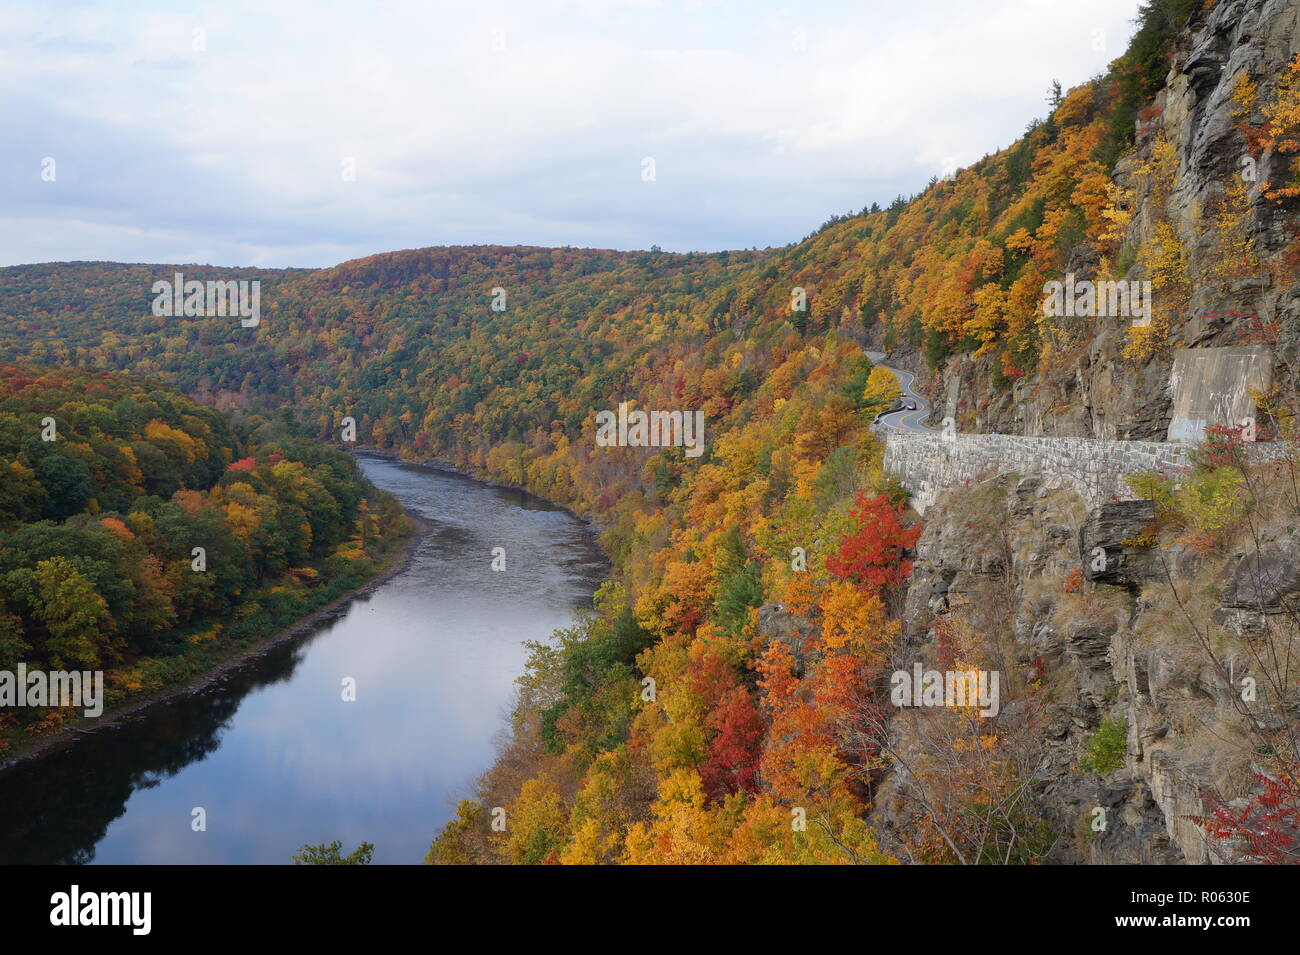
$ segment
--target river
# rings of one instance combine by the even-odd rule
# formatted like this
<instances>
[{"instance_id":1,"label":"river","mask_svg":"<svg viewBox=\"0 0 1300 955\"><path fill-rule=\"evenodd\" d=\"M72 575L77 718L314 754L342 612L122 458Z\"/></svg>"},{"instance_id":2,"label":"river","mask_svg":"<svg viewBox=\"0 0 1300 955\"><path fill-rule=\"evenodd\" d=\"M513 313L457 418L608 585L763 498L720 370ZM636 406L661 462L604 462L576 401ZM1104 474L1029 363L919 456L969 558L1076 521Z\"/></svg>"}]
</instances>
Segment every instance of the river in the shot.
<instances>
[{"instance_id":1,"label":"river","mask_svg":"<svg viewBox=\"0 0 1300 955\"><path fill-rule=\"evenodd\" d=\"M346 852L363 840L375 844L375 863L419 863L432 838L493 757L493 741L504 725L514 682L527 659L522 640L547 640L554 629L571 624L573 608L585 607L608 569L587 527L564 511L526 494L423 468L361 455L364 473L432 526L407 569L349 607L343 615L192 694L160 703L120 726L107 728L0 773L0 863L285 864L301 844L341 840ZM505 548L505 571L491 569L495 547ZM344 701L343 682L355 680L355 701ZM195 829L200 808L206 828Z\"/></svg>"}]
</instances>

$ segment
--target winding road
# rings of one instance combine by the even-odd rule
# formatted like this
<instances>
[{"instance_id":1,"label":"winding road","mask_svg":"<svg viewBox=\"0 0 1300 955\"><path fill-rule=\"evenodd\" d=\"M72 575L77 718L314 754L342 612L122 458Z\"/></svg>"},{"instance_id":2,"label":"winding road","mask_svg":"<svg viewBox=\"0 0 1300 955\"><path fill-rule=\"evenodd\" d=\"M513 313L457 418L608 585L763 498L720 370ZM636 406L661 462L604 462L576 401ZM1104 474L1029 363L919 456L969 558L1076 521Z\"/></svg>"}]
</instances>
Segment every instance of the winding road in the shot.
<instances>
[{"instance_id":1,"label":"winding road","mask_svg":"<svg viewBox=\"0 0 1300 955\"><path fill-rule=\"evenodd\" d=\"M915 402L915 410L904 409L882 414L876 419L876 423L887 429L923 433L936 433L936 429L927 426L923 422L930 412L928 402L911 390L916 376L904 370L890 367L880 364L885 357L884 353L867 351L866 355L873 363L886 368L894 374L898 381L903 394L904 406L909 402Z\"/></svg>"}]
</instances>

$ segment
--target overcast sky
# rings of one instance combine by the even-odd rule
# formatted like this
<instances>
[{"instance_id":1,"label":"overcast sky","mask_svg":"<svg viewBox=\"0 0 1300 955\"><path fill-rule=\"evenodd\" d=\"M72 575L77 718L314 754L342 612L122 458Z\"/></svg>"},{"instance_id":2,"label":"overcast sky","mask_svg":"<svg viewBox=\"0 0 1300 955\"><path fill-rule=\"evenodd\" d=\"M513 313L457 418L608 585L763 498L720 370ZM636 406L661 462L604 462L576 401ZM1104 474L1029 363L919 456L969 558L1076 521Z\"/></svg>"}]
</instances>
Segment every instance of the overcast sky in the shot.
<instances>
[{"instance_id":1,"label":"overcast sky","mask_svg":"<svg viewBox=\"0 0 1300 955\"><path fill-rule=\"evenodd\" d=\"M1045 109L1046 90L1056 77L1068 88L1104 70L1128 42L1138 0L854 0L800 3L625 0L416 2L54 3L5 2L0 22L0 265L76 259L266 266L324 266L376 252L433 245L483 243L711 251L785 244L805 236L830 215L918 191L948 164L961 166L1010 143Z\"/></svg>"}]
</instances>

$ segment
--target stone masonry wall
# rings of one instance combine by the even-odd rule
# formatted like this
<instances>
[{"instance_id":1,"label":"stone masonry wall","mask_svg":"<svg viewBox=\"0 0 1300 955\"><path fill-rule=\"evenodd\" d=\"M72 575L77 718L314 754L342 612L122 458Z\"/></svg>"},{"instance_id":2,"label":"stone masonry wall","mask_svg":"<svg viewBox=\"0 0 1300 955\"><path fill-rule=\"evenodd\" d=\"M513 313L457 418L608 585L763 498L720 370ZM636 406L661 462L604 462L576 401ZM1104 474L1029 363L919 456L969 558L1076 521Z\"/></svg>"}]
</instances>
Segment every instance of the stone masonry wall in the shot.
<instances>
[{"instance_id":1,"label":"stone masonry wall","mask_svg":"<svg viewBox=\"0 0 1300 955\"><path fill-rule=\"evenodd\" d=\"M1008 435L956 434L949 437L906 432L887 432L884 469L899 478L913 496L913 506L922 514L943 490L984 475L999 473L1041 474L1046 486L1070 488L1079 494L1091 510L1112 499L1133 497L1123 477L1141 471L1182 469L1189 464L1188 455L1191 445L1180 443L1108 440L1067 437L1029 437Z\"/></svg>"}]
</instances>

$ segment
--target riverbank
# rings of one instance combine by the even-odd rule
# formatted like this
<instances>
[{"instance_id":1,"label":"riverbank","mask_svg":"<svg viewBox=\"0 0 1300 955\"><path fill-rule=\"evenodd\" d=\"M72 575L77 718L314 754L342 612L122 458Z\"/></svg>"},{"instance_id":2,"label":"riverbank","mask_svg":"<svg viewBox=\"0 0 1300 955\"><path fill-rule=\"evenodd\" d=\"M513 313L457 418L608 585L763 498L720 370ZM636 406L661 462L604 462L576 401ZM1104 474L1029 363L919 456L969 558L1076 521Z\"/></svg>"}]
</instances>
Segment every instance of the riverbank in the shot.
<instances>
[{"instance_id":1,"label":"riverbank","mask_svg":"<svg viewBox=\"0 0 1300 955\"><path fill-rule=\"evenodd\" d=\"M84 729L77 725L66 725L57 731L44 736L28 738L14 744L0 764L0 774L14 766L143 716L149 709L169 700L197 692L221 680L234 671L254 663L279 646L308 635L324 624L341 617L355 600L369 595L408 568L420 543L430 531L429 525L419 517L403 509L412 528L398 546L385 556L378 570L361 585L338 596L291 624L249 644L231 648L215 666L177 684L160 688L104 708L104 712L93 720L94 729ZM89 723L89 719L78 717L76 723Z\"/></svg>"},{"instance_id":2,"label":"riverbank","mask_svg":"<svg viewBox=\"0 0 1300 955\"><path fill-rule=\"evenodd\" d=\"M0 772L0 863L199 864L285 864L302 844L368 841L376 846L375 864L418 864L431 838L454 816L456 802L491 763L532 644L549 643L592 608L595 593L605 580L605 565L587 526L536 498L442 471L358 454L357 462L368 480L430 526L406 569L305 638L289 641L200 690L159 703L111 729ZM317 591L320 605L367 575L401 542L401 530L390 521L381 539L368 534L370 561L330 592ZM512 560L500 573L491 566L491 548L505 544ZM191 812L201 805L208 815L205 834L191 833Z\"/></svg>"},{"instance_id":3,"label":"riverbank","mask_svg":"<svg viewBox=\"0 0 1300 955\"><path fill-rule=\"evenodd\" d=\"M601 538L611 525L600 517L579 512L568 505L551 500L525 486L501 482L464 469L451 460L434 456L415 460L404 458L392 450L363 446L354 449L354 453L363 454L398 463L415 465L429 470L453 475L471 480L486 486L521 492L543 501L591 529L595 544L612 568L612 559L602 545Z\"/></svg>"}]
</instances>

